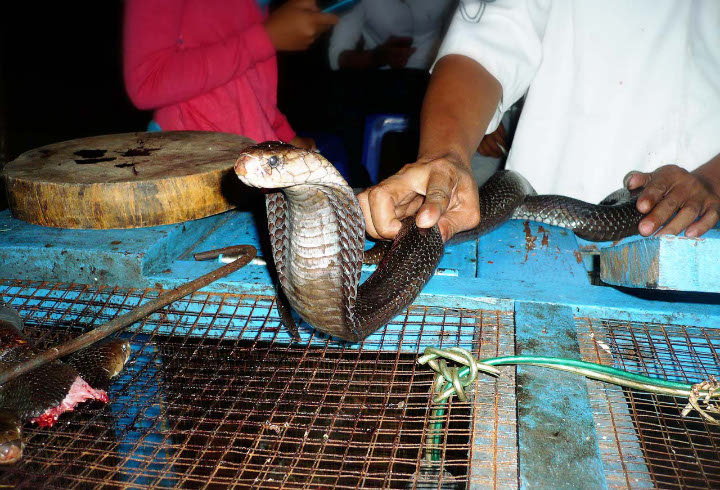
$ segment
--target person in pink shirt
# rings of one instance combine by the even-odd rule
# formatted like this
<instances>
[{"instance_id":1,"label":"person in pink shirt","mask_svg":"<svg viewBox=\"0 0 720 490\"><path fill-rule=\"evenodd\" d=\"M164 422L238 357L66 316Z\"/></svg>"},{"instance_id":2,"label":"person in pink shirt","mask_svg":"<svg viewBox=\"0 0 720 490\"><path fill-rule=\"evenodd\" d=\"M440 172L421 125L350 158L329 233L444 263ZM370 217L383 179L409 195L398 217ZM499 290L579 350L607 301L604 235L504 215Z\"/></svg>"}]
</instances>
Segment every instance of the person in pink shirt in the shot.
<instances>
[{"instance_id":1,"label":"person in pink shirt","mask_svg":"<svg viewBox=\"0 0 720 490\"><path fill-rule=\"evenodd\" d=\"M257 141L280 140L305 148L314 148L314 140L297 136L285 117L277 107L277 51L298 51L306 49L324 32L337 22L337 16L320 12L313 0L290 0L269 14L254 0L127 0L125 4L124 45L124 79L129 98L140 109L154 109L154 120L164 130L201 130L241 134Z\"/></svg>"}]
</instances>

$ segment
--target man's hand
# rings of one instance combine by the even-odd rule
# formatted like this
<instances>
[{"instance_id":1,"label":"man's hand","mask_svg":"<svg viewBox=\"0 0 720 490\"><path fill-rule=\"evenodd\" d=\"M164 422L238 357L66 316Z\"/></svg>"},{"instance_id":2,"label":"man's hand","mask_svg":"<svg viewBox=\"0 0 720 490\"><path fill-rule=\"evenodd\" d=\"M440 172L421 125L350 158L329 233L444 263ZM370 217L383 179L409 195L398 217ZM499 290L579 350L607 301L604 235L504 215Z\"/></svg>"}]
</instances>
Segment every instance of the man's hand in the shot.
<instances>
[{"instance_id":1,"label":"man's hand","mask_svg":"<svg viewBox=\"0 0 720 490\"><path fill-rule=\"evenodd\" d=\"M420 228L429 228L438 223L444 242L458 232L474 228L479 222L479 202L477 185L468 164L451 155L445 155L434 159L423 160L406 165L397 173L384 181L358 195L365 219L368 233L375 238L392 239L401 228L400 219L417 214L416 223Z\"/></svg>"},{"instance_id":2,"label":"man's hand","mask_svg":"<svg viewBox=\"0 0 720 490\"><path fill-rule=\"evenodd\" d=\"M277 51L301 51L307 49L320 35L328 30L338 22L339 18L335 15L320 12L314 0L290 0L272 12L263 25Z\"/></svg>"},{"instance_id":3,"label":"man's hand","mask_svg":"<svg viewBox=\"0 0 720 490\"><path fill-rule=\"evenodd\" d=\"M506 142L507 135L503 124L501 123L496 130L492 133L485 135L477 149L477 153L488 157L501 158L507 154L508 146Z\"/></svg>"},{"instance_id":4,"label":"man's hand","mask_svg":"<svg viewBox=\"0 0 720 490\"><path fill-rule=\"evenodd\" d=\"M416 50L412 45L412 38L408 37L401 37L391 36L382 44L376 47L373 51L373 56L378 67L388 65L392 68L396 69L405 67L410 57Z\"/></svg>"},{"instance_id":5,"label":"man's hand","mask_svg":"<svg viewBox=\"0 0 720 490\"><path fill-rule=\"evenodd\" d=\"M700 237L717 223L720 216L720 179L714 179L708 170L713 161L691 173L675 165L667 165L660 167L651 173L631 171L624 179L626 187L631 190L645 186L637 201L637 210L648 215L638 224L639 233L645 236L651 235L664 225L659 234L678 234L684 230L687 237Z\"/></svg>"}]
</instances>

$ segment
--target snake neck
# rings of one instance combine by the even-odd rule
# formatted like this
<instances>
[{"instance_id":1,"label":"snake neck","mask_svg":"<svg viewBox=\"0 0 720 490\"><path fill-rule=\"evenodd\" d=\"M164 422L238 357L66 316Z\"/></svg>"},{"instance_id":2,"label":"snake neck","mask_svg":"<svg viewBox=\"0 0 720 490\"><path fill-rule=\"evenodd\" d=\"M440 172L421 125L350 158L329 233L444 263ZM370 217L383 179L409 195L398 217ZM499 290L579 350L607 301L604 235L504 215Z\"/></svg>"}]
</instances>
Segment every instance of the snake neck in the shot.
<instances>
[{"instance_id":1,"label":"snake neck","mask_svg":"<svg viewBox=\"0 0 720 490\"><path fill-rule=\"evenodd\" d=\"M326 186L303 184L283 189L288 205L286 223L290 240L290 265L295 260L300 260L303 264L308 258L322 267L332 266L331 261L340 251L340 222L344 217L342 211L335 203L339 202L350 202L360 207L355 197L340 186Z\"/></svg>"},{"instance_id":2,"label":"snake neck","mask_svg":"<svg viewBox=\"0 0 720 490\"><path fill-rule=\"evenodd\" d=\"M297 311L310 325L322 325L324 330L334 334L345 331L348 325L353 325L354 299L360 277L364 239L364 223L358 202L351 189L345 186L302 184L283 189L287 204L285 223L284 279L280 278L286 294Z\"/></svg>"}]
</instances>

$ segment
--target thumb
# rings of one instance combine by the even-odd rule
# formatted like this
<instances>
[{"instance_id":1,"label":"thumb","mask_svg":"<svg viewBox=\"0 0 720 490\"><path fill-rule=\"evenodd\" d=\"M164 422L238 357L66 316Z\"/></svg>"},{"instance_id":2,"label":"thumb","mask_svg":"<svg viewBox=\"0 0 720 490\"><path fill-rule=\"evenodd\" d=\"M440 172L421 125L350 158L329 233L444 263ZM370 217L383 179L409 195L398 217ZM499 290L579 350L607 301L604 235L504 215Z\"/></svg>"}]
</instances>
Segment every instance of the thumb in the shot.
<instances>
[{"instance_id":1,"label":"thumb","mask_svg":"<svg viewBox=\"0 0 720 490\"><path fill-rule=\"evenodd\" d=\"M637 171L633 170L628 173L623 179L623 184L627 189L632 190L637 189L635 188L643 187L649 183L652 174Z\"/></svg>"},{"instance_id":2,"label":"thumb","mask_svg":"<svg viewBox=\"0 0 720 490\"><path fill-rule=\"evenodd\" d=\"M419 227L424 228L429 228L436 224L441 217L445 214L449 205L453 187L450 177L446 175L436 172L432 172L429 177L427 187L425 194L425 201L418 212L416 222Z\"/></svg>"}]
</instances>

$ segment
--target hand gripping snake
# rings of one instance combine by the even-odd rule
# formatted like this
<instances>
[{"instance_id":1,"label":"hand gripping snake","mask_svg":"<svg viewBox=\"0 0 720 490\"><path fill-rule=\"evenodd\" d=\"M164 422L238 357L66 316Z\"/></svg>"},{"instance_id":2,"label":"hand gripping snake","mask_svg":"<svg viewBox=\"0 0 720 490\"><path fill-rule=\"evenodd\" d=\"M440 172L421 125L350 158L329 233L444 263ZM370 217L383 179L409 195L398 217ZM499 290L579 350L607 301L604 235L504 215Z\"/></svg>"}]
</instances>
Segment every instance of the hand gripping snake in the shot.
<instances>
[{"instance_id":1,"label":"hand gripping snake","mask_svg":"<svg viewBox=\"0 0 720 490\"><path fill-rule=\"evenodd\" d=\"M434 272L443 254L444 245L437 225L428 229L417 228L413 217L404 219L400 231L372 275L360 285L365 237L365 225L360 207L353 191L330 163L318 153L278 142L265 142L244 149L234 168L241 181L250 186L274 190L266 194L267 220L274 261L281 287L291 305L306 322L325 333L353 342L360 341L387 323L414 300ZM572 229L581 238L597 241L616 240L635 233L642 215L634 206L638 195L624 190L614 192L598 206L562 196L538 196L523 177L513 171L501 171L492 176L479 190L481 222L475 229L456 235L453 241L475 238L509 219L531 220Z\"/></svg>"}]
</instances>

